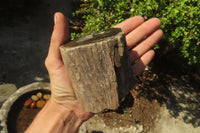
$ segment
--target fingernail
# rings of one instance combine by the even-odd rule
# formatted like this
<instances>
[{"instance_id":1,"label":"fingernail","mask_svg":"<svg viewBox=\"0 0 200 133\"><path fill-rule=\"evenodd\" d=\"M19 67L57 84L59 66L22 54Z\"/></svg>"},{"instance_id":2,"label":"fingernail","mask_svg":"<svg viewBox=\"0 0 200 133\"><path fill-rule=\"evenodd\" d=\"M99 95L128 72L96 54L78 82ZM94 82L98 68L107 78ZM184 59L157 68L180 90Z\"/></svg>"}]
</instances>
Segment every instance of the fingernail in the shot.
<instances>
[{"instance_id":1,"label":"fingernail","mask_svg":"<svg viewBox=\"0 0 200 133\"><path fill-rule=\"evenodd\" d=\"M56 24L57 18L57 14L55 12L54 17L54 24Z\"/></svg>"}]
</instances>

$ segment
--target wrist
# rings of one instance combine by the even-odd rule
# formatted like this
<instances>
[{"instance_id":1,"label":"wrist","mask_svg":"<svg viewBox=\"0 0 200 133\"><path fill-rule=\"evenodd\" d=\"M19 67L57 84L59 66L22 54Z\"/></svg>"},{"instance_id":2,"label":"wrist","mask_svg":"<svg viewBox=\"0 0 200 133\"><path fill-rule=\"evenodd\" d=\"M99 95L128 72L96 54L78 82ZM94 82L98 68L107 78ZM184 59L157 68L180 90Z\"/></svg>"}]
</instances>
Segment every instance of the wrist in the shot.
<instances>
[{"instance_id":1,"label":"wrist","mask_svg":"<svg viewBox=\"0 0 200 133\"><path fill-rule=\"evenodd\" d=\"M76 132L81 124L90 117L84 114L79 113L78 109L76 104L71 105L67 106L68 105L63 106L62 104L57 103L52 99L50 99L46 105L44 107L38 114L31 125L30 126L27 130L26 133L33 133L37 132L40 133L46 132L51 133L51 132L55 133L66 132Z\"/></svg>"}]
</instances>

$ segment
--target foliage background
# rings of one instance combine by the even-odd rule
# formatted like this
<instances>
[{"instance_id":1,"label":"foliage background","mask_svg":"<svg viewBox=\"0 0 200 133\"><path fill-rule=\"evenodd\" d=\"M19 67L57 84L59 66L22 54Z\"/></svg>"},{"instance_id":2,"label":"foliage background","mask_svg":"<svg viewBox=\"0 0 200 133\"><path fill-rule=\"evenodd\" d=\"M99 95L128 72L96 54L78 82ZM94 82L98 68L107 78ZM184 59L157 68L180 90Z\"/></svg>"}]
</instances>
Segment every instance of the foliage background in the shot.
<instances>
[{"instance_id":1,"label":"foliage background","mask_svg":"<svg viewBox=\"0 0 200 133\"><path fill-rule=\"evenodd\" d=\"M146 20L153 17L156 17L160 19L162 23L161 29L163 30L164 34L163 40L159 43L163 43L155 46L154 49L158 50L162 49L159 47L165 47L163 51L159 53L162 54L167 53L168 50L172 49L176 49L180 57L186 60L187 64L191 65L195 65L200 64L200 4L199 0L154 0L94 0L84 0L84 3L82 4L80 9L73 13L74 16L78 16L85 20L85 25L82 33L78 34L74 33L71 34L71 38L74 39L80 36L91 32L104 30L130 17L139 15L144 17Z\"/></svg>"}]
</instances>

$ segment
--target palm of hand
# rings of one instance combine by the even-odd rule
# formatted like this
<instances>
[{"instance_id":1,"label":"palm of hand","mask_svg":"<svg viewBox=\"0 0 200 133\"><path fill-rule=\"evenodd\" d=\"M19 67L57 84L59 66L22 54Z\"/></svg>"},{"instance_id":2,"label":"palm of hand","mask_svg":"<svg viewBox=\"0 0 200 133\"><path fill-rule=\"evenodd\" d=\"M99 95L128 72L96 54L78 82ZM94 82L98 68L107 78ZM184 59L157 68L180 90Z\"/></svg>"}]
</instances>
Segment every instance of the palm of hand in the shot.
<instances>
[{"instance_id":1,"label":"palm of hand","mask_svg":"<svg viewBox=\"0 0 200 133\"><path fill-rule=\"evenodd\" d=\"M79 109L78 114L83 115L85 114L90 115L82 110L79 105L75 96L74 92L72 88L71 82L66 69L62 61L61 56L59 50L59 46L68 40L68 25L64 16L60 13L55 13L55 23L54 30L52 36L48 55L45 62L48 71L50 76L51 85L52 93L52 97L56 102L64 105L65 106L74 106ZM154 55L154 51L150 49L155 45L155 43L161 39L163 33L159 28L161 23L158 19L154 18L149 20L145 22L142 17L136 16L125 21L113 27L122 28L125 32L127 44L129 51L130 58L132 62L136 60L138 61L132 66L135 75L139 74L144 68L152 59ZM142 41L140 40L145 39Z\"/></svg>"}]
</instances>

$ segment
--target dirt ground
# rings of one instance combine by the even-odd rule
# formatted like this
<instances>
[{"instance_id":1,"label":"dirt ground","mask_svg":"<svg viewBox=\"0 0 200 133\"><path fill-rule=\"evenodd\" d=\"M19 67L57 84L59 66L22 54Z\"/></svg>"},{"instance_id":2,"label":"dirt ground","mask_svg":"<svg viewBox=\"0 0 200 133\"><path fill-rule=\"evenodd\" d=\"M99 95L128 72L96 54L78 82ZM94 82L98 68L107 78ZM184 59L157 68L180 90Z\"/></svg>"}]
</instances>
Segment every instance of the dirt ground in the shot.
<instances>
[{"instance_id":1,"label":"dirt ground","mask_svg":"<svg viewBox=\"0 0 200 133\"><path fill-rule=\"evenodd\" d=\"M143 126L144 130L145 131L146 131L152 126L153 126L154 122L159 116L160 109L163 103L166 102L167 98L167 94L165 92L165 87L161 82L157 82L155 81L159 80L157 75L153 73L149 70L150 71L144 71L142 75L136 77L136 81L137 83L136 88L132 90L125 100L121 105L118 110L109 112L101 113L98 115L103 119L106 124L107 125L111 127L130 127L130 126L138 124Z\"/></svg>"}]
</instances>

